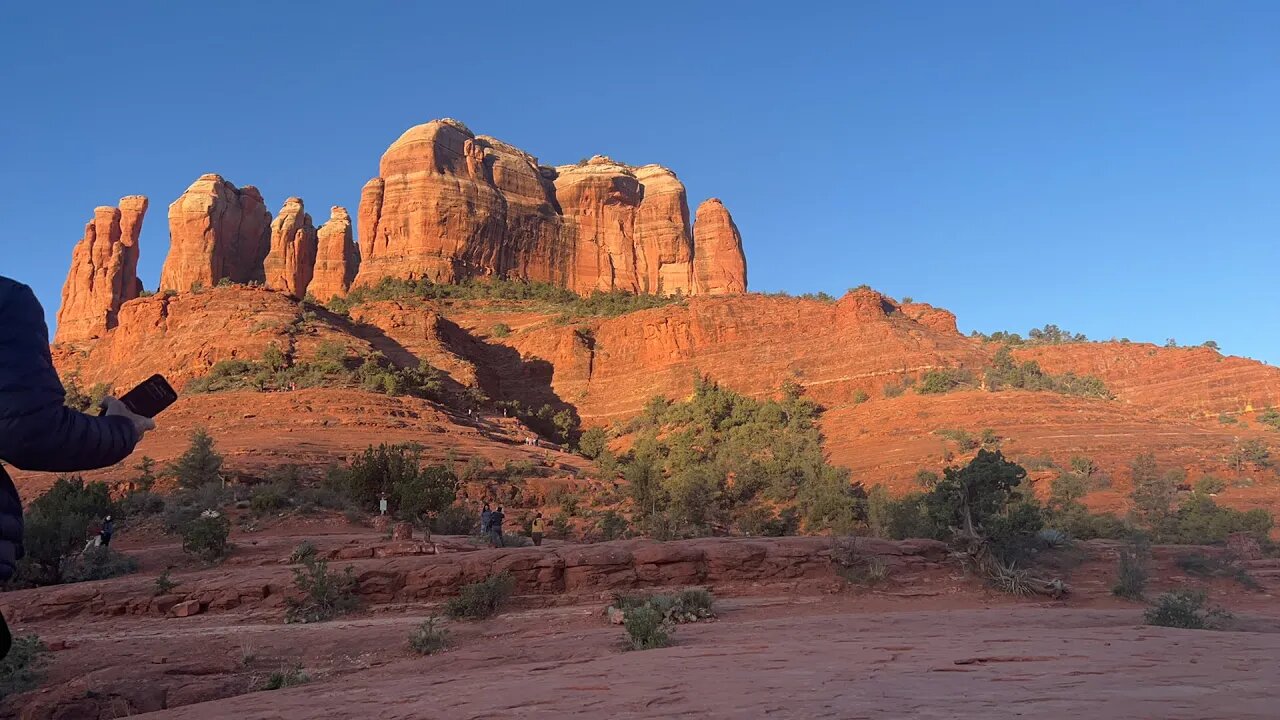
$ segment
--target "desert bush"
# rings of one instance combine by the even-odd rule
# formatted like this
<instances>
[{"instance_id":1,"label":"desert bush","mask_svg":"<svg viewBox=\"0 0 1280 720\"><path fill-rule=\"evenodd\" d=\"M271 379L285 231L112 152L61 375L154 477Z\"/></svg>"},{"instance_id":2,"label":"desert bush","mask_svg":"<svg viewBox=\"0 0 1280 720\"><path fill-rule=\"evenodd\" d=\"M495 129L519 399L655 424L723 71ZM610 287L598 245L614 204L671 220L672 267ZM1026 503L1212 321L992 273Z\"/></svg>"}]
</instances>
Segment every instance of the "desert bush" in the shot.
<instances>
[{"instance_id":1,"label":"desert bush","mask_svg":"<svg viewBox=\"0 0 1280 720\"><path fill-rule=\"evenodd\" d=\"M287 599L285 621L289 623L309 623L326 621L353 611L359 606L357 591L358 584L352 567L347 566L341 574L329 572L327 561L313 557L302 560L302 566L293 569L295 587L301 593L301 597L291 597Z\"/></svg>"},{"instance_id":2,"label":"desert bush","mask_svg":"<svg viewBox=\"0 0 1280 720\"><path fill-rule=\"evenodd\" d=\"M1165 593L1158 597L1153 606L1147 609L1144 614L1144 621L1150 625L1187 629L1214 629L1230 618L1230 614L1218 608L1205 608L1207 596L1203 591L1183 589Z\"/></svg>"},{"instance_id":3,"label":"desert bush","mask_svg":"<svg viewBox=\"0 0 1280 720\"><path fill-rule=\"evenodd\" d=\"M592 428L582 432L578 440L578 451L585 457L591 459L595 459L599 457L607 451L607 446L608 436L604 429L600 428Z\"/></svg>"},{"instance_id":4,"label":"desert bush","mask_svg":"<svg viewBox=\"0 0 1280 720\"><path fill-rule=\"evenodd\" d=\"M1126 546L1120 549L1118 559L1118 572L1116 584L1112 587L1112 593L1117 596L1132 600L1141 600L1144 595L1148 574L1149 547L1143 539L1135 539Z\"/></svg>"},{"instance_id":5,"label":"desert bush","mask_svg":"<svg viewBox=\"0 0 1280 720\"><path fill-rule=\"evenodd\" d=\"M992 364L986 371L985 377L987 389L994 392L1006 389L1018 389L1054 392L1061 394L1108 399L1113 397L1101 379L1094 376L1078 376L1070 372L1059 375L1052 375L1044 372L1036 361L1030 360L1019 363L1013 359L1010 349L1007 345L996 352Z\"/></svg>"},{"instance_id":6,"label":"desert bush","mask_svg":"<svg viewBox=\"0 0 1280 720\"><path fill-rule=\"evenodd\" d=\"M606 541L609 541L625 537L629 531L629 527L626 518L613 510L607 510L601 516L599 522L599 526L602 538Z\"/></svg>"},{"instance_id":7,"label":"desert bush","mask_svg":"<svg viewBox=\"0 0 1280 720\"><path fill-rule=\"evenodd\" d=\"M18 576L26 583L33 585L46 585L64 582L64 571L69 568L75 555L83 549L91 527L114 510L106 484L98 482L85 483L79 476L63 476L58 478L50 489L31 503L26 512L23 540L26 556L20 561Z\"/></svg>"},{"instance_id":8,"label":"desert bush","mask_svg":"<svg viewBox=\"0 0 1280 720\"><path fill-rule=\"evenodd\" d=\"M1071 539L1068 534L1061 530L1052 528L1044 528L1037 532L1036 537L1041 547L1048 549L1059 549L1071 545Z\"/></svg>"},{"instance_id":9,"label":"desert bush","mask_svg":"<svg viewBox=\"0 0 1280 720\"><path fill-rule=\"evenodd\" d=\"M1188 574L1204 578L1231 578L1247 589L1256 590L1261 589L1261 585L1248 573L1246 569L1232 562L1198 553L1191 553L1178 556L1175 560L1176 565L1182 570Z\"/></svg>"},{"instance_id":10,"label":"desert bush","mask_svg":"<svg viewBox=\"0 0 1280 720\"><path fill-rule=\"evenodd\" d=\"M314 544L310 540L305 540L297 546L292 552L289 559L289 564L297 564L306 562L316 557L317 550Z\"/></svg>"},{"instance_id":11,"label":"desert bush","mask_svg":"<svg viewBox=\"0 0 1280 720\"><path fill-rule=\"evenodd\" d=\"M636 607L624 610L624 625L629 641L629 649L642 650L666 647L670 644L670 626L661 610L647 603Z\"/></svg>"},{"instance_id":12,"label":"desert bush","mask_svg":"<svg viewBox=\"0 0 1280 720\"><path fill-rule=\"evenodd\" d=\"M973 383L973 375L969 371L959 368L944 368L928 371L921 376L920 381L916 384L915 389L918 394L943 394Z\"/></svg>"},{"instance_id":13,"label":"desert bush","mask_svg":"<svg viewBox=\"0 0 1280 720\"><path fill-rule=\"evenodd\" d=\"M311 682L311 678L300 665L296 664L292 666L284 666L268 675L258 689L265 690L275 690L305 684Z\"/></svg>"},{"instance_id":14,"label":"desert bush","mask_svg":"<svg viewBox=\"0 0 1280 720\"><path fill-rule=\"evenodd\" d=\"M1246 464L1250 464L1260 470L1271 466L1270 449L1266 443L1259 439L1252 439L1238 443L1229 454L1227 458L1228 465L1233 469L1238 471L1243 470Z\"/></svg>"},{"instance_id":15,"label":"desert bush","mask_svg":"<svg viewBox=\"0 0 1280 720\"><path fill-rule=\"evenodd\" d=\"M191 432L189 448L168 468L168 473L174 477L181 488L194 488L220 482L223 457L216 452L214 440L204 428L197 428Z\"/></svg>"},{"instance_id":16,"label":"desert bush","mask_svg":"<svg viewBox=\"0 0 1280 720\"><path fill-rule=\"evenodd\" d=\"M980 441L967 431L960 429L943 429L935 430L934 434L954 442L961 451L966 452L979 448Z\"/></svg>"},{"instance_id":17,"label":"desert bush","mask_svg":"<svg viewBox=\"0 0 1280 720\"><path fill-rule=\"evenodd\" d=\"M431 522L432 532L444 535L470 535L479 525L478 514L461 505L454 504L438 512Z\"/></svg>"},{"instance_id":18,"label":"desert bush","mask_svg":"<svg viewBox=\"0 0 1280 720\"><path fill-rule=\"evenodd\" d=\"M854 394L852 398L854 404L861 404L869 400L869 395L866 391L862 390L857 390Z\"/></svg>"},{"instance_id":19,"label":"desert bush","mask_svg":"<svg viewBox=\"0 0 1280 720\"><path fill-rule=\"evenodd\" d=\"M118 552L108 547L94 546L83 551L80 556L66 563L63 572L64 582L77 582L107 579L136 572L138 565L137 559Z\"/></svg>"},{"instance_id":20,"label":"desert bush","mask_svg":"<svg viewBox=\"0 0 1280 720\"><path fill-rule=\"evenodd\" d=\"M206 510L198 517L188 522L182 530L183 550L207 562L214 562L223 558L229 551L228 539L230 530L230 523L226 516L216 511Z\"/></svg>"},{"instance_id":21,"label":"desert bush","mask_svg":"<svg viewBox=\"0 0 1280 720\"><path fill-rule=\"evenodd\" d=\"M464 619L482 619L490 617L499 612L515 590L515 580L509 573L502 573L490 576L479 582L468 584L462 587L458 596L448 600L445 606L445 611L450 617Z\"/></svg>"},{"instance_id":22,"label":"desert bush","mask_svg":"<svg viewBox=\"0 0 1280 720\"><path fill-rule=\"evenodd\" d=\"M43 680L43 672L48 662L48 649L35 634L13 637L12 646L9 652L0 662L0 700L34 689Z\"/></svg>"},{"instance_id":23,"label":"desert bush","mask_svg":"<svg viewBox=\"0 0 1280 720\"><path fill-rule=\"evenodd\" d=\"M504 323L497 323L491 327L491 334L496 337L501 338L506 338L511 334L511 330L510 326Z\"/></svg>"},{"instance_id":24,"label":"desert bush","mask_svg":"<svg viewBox=\"0 0 1280 720\"><path fill-rule=\"evenodd\" d=\"M228 501L231 494L217 483L200 487L176 492L166 498L166 506L162 517L165 528L168 532L179 532L191 522L207 511L219 511Z\"/></svg>"},{"instance_id":25,"label":"desert bush","mask_svg":"<svg viewBox=\"0 0 1280 720\"><path fill-rule=\"evenodd\" d=\"M153 588L153 596L160 596L169 594L179 584L171 578L170 570L166 569L161 575L156 578Z\"/></svg>"},{"instance_id":26,"label":"desert bush","mask_svg":"<svg viewBox=\"0 0 1280 720\"><path fill-rule=\"evenodd\" d=\"M1257 421L1262 424L1276 430L1280 430L1280 410L1273 407L1268 407L1256 416Z\"/></svg>"},{"instance_id":27,"label":"desert bush","mask_svg":"<svg viewBox=\"0 0 1280 720\"><path fill-rule=\"evenodd\" d=\"M868 495L868 523L871 534L880 537L897 540L916 538L941 539L947 535L947 528L937 526L930 517L924 502L924 495L919 493L911 493L898 498L892 498L884 487L879 485L872 488Z\"/></svg>"},{"instance_id":28,"label":"desert bush","mask_svg":"<svg viewBox=\"0 0 1280 720\"><path fill-rule=\"evenodd\" d=\"M407 444L393 445L383 444L376 447L370 446L344 469L333 468L326 482L327 487L340 493L360 507L375 507L383 493L387 493L389 509L393 514L412 521L442 511L451 505L456 497L457 478L450 469L442 465L423 466L420 446Z\"/></svg>"},{"instance_id":29,"label":"desert bush","mask_svg":"<svg viewBox=\"0 0 1280 720\"><path fill-rule=\"evenodd\" d=\"M409 645L417 653L423 655L431 655L441 651L448 646L448 631L440 626L439 618L429 617L424 621L410 634Z\"/></svg>"},{"instance_id":30,"label":"desert bush","mask_svg":"<svg viewBox=\"0 0 1280 720\"><path fill-rule=\"evenodd\" d=\"M297 490L282 483L271 482L259 485L254 487L250 495L250 509L254 514L259 516L278 512L290 506L290 499L293 495L291 490Z\"/></svg>"},{"instance_id":31,"label":"desert bush","mask_svg":"<svg viewBox=\"0 0 1280 720\"><path fill-rule=\"evenodd\" d=\"M836 567L836 573L848 583L873 587L887 579L889 574L887 565L880 558L863 553L859 548L857 538L840 538L835 541L831 554L831 561Z\"/></svg>"},{"instance_id":32,"label":"desert bush","mask_svg":"<svg viewBox=\"0 0 1280 720\"><path fill-rule=\"evenodd\" d=\"M165 497L149 491L140 490L127 493L118 503L118 512L122 520L134 520L161 514L166 508Z\"/></svg>"}]
</instances>

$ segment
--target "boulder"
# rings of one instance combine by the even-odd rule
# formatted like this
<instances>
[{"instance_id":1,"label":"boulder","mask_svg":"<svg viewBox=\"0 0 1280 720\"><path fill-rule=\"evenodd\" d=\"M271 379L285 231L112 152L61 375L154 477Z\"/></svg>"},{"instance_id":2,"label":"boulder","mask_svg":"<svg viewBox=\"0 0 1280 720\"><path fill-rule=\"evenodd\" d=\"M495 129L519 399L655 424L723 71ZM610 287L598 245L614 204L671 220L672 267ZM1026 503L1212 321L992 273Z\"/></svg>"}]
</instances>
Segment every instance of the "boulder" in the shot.
<instances>
[{"instance_id":1,"label":"boulder","mask_svg":"<svg viewBox=\"0 0 1280 720\"><path fill-rule=\"evenodd\" d=\"M305 295L313 277L317 259L317 232L301 198L289 197L280 212L271 223L269 251L264 261L265 280L267 287L301 298Z\"/></svg>"},{"instance_id":2,"label":"boulder","mask_svg":"<svg viewBox=\"0 0 1280 720\"><path fill-rule=\"evenodd\" d=\"M203 610L201 603L197 600L186 600L176 604L170 609L169 613L171 617L186 617L200 614Z\"/></svg>"},{"instance_id":3,"label":"boulder","mask_svg":"<svg viewBox=\"0 0 1280 720\"><path fill-rule=\"evenodd\" d=\"M63 288L62 303L57 316L56 342L71 342L96 338L117 325L119 309L123 303L138 297L142 288L136 272L139 256L139 237L148 202L145 196L127 196L120 200L118 207L103 206L95 209L93 219L86 224L84 235L74 248L72 262Z\"/></svg>"},{"instance_id":4,"label":"boulder","mask_svg":"<svg viewBox=\"0 0 1280 720\"><path fill-rule=\"evenodd\" d=\"M353 238L351 218L345 208L333 205L330 218L317 230L317 248L312 279L307 291L322 303L336 297L345 295L356 275L359 265L359 252Z\"/></svg>"},{"instance_id":5,"label":"boulder","mask_svg":"<svg viewBox=\"0 0 1280 720\"><path fill-rule=\"evenodd\" d=\"M170 248L162 270L160 288L166 290L186 291L197 285L208 287L225 278L237 283L264 282L265 276L263 264L271 246L271 217L258 190L250 185L238 188L217 174L206 174L197 179L169 208Z\"/></svg>"},{"instance_id":6,"label":"boulder","mask_svg":"<svg viewBox=\"0 0 1280 720\"><path fill-rule=\"evenodd\" d=\"M728 210L718 198L712 198L703 202L697 209L693 230L694 246L694 293L701 295L745 294L747 288L746 261L742 246L741 236Z\"/></svg>"}]
</instances>

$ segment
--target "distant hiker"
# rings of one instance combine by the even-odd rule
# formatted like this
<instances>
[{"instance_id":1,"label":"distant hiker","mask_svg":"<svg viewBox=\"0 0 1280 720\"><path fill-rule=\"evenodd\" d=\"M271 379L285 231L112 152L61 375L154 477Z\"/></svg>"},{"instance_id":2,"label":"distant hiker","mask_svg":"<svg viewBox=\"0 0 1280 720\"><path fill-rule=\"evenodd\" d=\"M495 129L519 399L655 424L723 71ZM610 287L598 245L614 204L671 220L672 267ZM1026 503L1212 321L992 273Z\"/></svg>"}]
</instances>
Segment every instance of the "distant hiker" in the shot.
<instances>
[{"instance_id":1,"label":"distant hiker","mask_svg":"<svg viewBox=\"0 0 1280 720\"><path fill-rule=\"evenodd\" d=\"M0 276L0 460L23 470L68 473L101 468L117 464L131 454L144 433L156 427L153 420L135 414L113 396L103 399L104 415L92 416L64 406L66 392L52 363L44 311L29 286ZM4 468L0 466L0 584L11 579L19 561L24 555L22 501ZM0 617L0 659L7 654L10 644L9 631Z\"/></svg>"},{"instance_id":2,"label":"distant hiker","mask_svg":"<svg viewBox=\"0 0 1280 720\"><path fill-rule=\"evenodd\" d=\"M388 501L387 497L384 492L380 497L379 504L379 508L380 514L386 516L388 509Z\"/></svg>"},{"instance_id":3,"label":"distant hiker","mask_svg":"<svg viewBox=\"0 0 1280 720\"><path fill-rule=\"evenodd\" d=\"M502 524L505 518L501 505L491 514L489 527L493 546L498 547L504 547Z\"/></svg>"},{"instance_id":4,"label":"distant hiker","mask_svg":"<svg viewBox=\"0 0 1280 720\"><path fill-rule=\"evenodd\" d=\"M531 526L531 538L535 546L540 546L543 537L545 532L545 521L541 512L537 512Z\"/></svg>"},{"instance_id":5,"label":"distant hiker","mask_svg":"<svg viewBox=\"0 0 1280 720\"><path fill-rule=\"evenodd\" d=\"M492 512L488 503L487 502L483 504L482 511L480 514L480 530L482 535L485 535L489 533L491 524Z\"/></svg>"},{"instance_id":6,"label":"distant hiker","mask_svg":"<svg viewBox=\"0 0 1280 720\"><path fill-rule=\"evenodd\" d=\"M99 534L101 540L100 545L103 547L109 547L110 542L114 533L114 523L111 515L107 515L101 527Z\"/></svg>"}]
</instances>

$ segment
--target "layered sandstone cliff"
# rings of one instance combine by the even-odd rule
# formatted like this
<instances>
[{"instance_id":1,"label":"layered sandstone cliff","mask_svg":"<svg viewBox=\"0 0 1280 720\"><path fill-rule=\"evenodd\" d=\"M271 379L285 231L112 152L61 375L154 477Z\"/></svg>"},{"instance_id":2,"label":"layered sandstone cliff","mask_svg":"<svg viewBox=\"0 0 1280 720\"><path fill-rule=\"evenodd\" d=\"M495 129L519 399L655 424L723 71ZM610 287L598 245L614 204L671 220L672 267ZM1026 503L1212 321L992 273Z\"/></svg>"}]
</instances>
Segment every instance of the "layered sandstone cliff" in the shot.
<instances>
[{"instance_id":1,"label":"layered sandstone cliff","mask_svg":"<svg viewBox=\"0 0 1280 720\"><path fill-rule=\"evenodd\" d=\"M694 229L695 257L694 270L694 294L717 295L740 294L745 292L747 286L746 263L740 234L728 211L719 199L713 198L701 204L697 211Z\"/></svg>"},{"instance_id":2,"label":"layered sandstone cliff","mask_svg":"<svg viewBox=\"0 0 1280 720\"><path fill-rule=\"evenodd\" d=\"M263 265L271 245L271 216L259 191L253 186L236 187L217 174L207 174L202 176L169 206L170 247L162 272L160 288L181 291L189 290L195 285L210 286L225 278L238 283L261 282L265 280Z\"/></svg>"},{"instance_id":3,"label":"layered sandstone cliff","mask_svg":"<svg viewBox=\"0 0 1280 720\"><path fill-rule=\"evenodd\" d=\"M382 156L379 175L364 186L359 211L361 266L355 285L369 285L388 277L448 283L481 277L503 277L554 283L581 293L616 290L644 293L719 294L746 292L746 277L740 235L718 200L705 233L694 233L684 186L670 169L655 165L631 167L599 155L581 163L554 169L540 166L536 158L495 138L474 135L463 124L445 118L412 128L395 141ZM705 258L695 259L701 246L694 238L705 237ZM695 266L701 267L705 282L695 280Z\"/></svg>"},{"instance_id":4,"label":"layered sandstone cliff","mask_svg":"<svg viewBox=\"0 0 1280 720\"><path fill-rule=\"evenodd\" d=\"M317 258L317 231L300 198L290 197L285 202L280 212L272 222L270 228L270 249L264 261L265 286L299 297L305 295L312 280Z\"/></svg>"},{"instance_id":5,"label":"layered sandstone cliff","mask_svg":"<svg viewBox=\"0 0 1280 720\"><path fill-rule=\"evenodd\" d=\"M359 253L353 239L352 223L347 210L339 206L332 206L330 219L317 230L317 248L313 276L307 291L323 303L335 297L345 295L354 279L359 266Z\"/></svg>"},{"instance_id":6,"label":"layered sandstone cliff","mask_svg":"<svg viewBox=\"0 0 1280 720\"><path fill-rule=\"evenodd\" d=\"M87 223L83 237L74 249L71 267L64 285L55 342L67 342L96 338L117 325L119 308L124 302L138 297L142 288L136 272L139 255L139 237L148 202L145 196L129 196L121 199L118 207L103 206L95 209L93 219Z\"/></svg>"}]
</instances>

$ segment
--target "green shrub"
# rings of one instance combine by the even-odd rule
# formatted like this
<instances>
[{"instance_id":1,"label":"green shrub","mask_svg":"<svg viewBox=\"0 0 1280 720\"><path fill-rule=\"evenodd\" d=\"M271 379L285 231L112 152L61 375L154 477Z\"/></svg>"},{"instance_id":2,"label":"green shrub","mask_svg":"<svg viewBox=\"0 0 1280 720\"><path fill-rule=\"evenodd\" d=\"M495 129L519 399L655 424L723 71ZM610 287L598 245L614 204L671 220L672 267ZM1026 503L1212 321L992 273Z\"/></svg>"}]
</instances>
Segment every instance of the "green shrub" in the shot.
<instances>
[{"instance_id":1,"label":"green shrub","mask_svg":"<svg viewBox=\"0 0 1280 720\"><path fill-rule=\"evenodd\" d=\"M1183 589L1166 593L1158 597L1154 605L1146 610L1144 614L1145 622L1150 625L1187 629L1214 629L1230 618L1230 614L1218 608L1204 608L1208 596L1203 591Z\"/></svg>"},{"instance_id":2,"label":"green shrub","mask_svg":"<svg viewBox=\"0 0 1280 720\"><path fill-rule=\"evenodd\" d=\"M624 610L624 626L629 639L629 649L642 650L666 647L670 644L670 627L662 612L651 604L647 604Z\"/></svg>"},{"instance_id":3,"label":"green shrub","mask_svg":"<svg viewBox=\"0 0 1280 720\"><path fill-rule=\"evenodd\" d=\"M312 678L304 671L301 665L296 665L289 667L282 666L280 670L273 672L265 679L260 687L261 690L275 690L310 683Z\"/></svg>"},{"instance_id":4,"label":"green shrub","mask_svg":"<svg viewBox=\"0 0 1280 720\"><path fill-rule=\"evenodd\" d=\"M864 554L859 550L857 538L844 538L836 541L832 551L831 558L836 567L837 574L848 583L873 587L886 580L889 575L888 566L878 557Z\"/></svg>"},{"instance_id":5,"label":"green shrub","mask_svg":"<svg viewBox=\"0 0 1280 720\"><path fill-rule=\"evenodd\" d=\"M601 515L599 525L602 537L605 541L609 541L622 538L628 534L629 528L626 518L613 510L608 510Z\"/></svg>"},{"instance_id":6,"label":"green shrub","mask_svg":"<svg viewBox=\"0 0 1280 720\"><path fill-rule=\"evenodd\" d=\"M432 655L445 649L448 645L448 634L447 630L439 626L439 619L435 617L430 617L423 622L410 634L409 645L417 653L423 655Z\"/></svg>"},{"instance_id":7,"label":"green shrub","mask_svg":"<svg viewBox=\"0 0 1280 720\"><path fill-rule=\"evenodd\" d=\"M289 559L289 564L299 564L315 558L317 554L317 550L314 544L307 540L301 543L293 550Z\"/></svg>"},{"instance_id":8,"label":"green shrub","mask_svg":"<svg viewBox=\"0 0 1280 720\"><path fill-rule=\"evenodd\" d=\"M961 429L939 429L934 431L934 434L954 442L962 452L967 452L978 448L981 442L972 436L969 432Z\"/></svg>"},{"instance_id":9,"label":"green shrub","mask_svg":"<svg viewBox=\"0 0 1280 720\"><path fill-rule=\"evenodd\" d=\"M191 432L189 448L169 467L168 473L176 479L180 487L189 489L221 482L222 456L216 452L213 438L202 428L197 428Z\"/></svg>"},{"instance_id":10,"label":"green shrub","mask_svg":"<svg viewBox=\"0 0 1280 720\"><path fill-rule=\"evenodd\" d=\"M276 513L290 506L292 494L289 488L279 483L267 483L253 487L250 497L250 509L257 516Z\"/></svg>"},{"instance_id":11,"label":"green shrub","mask_svg":"<svg viewBox=\"0 0 1280 720\"><path fill-rule=\"evenodd\" d=\"M230 529L230 523L226 516L216 511L208 510L189 522L182 530L183 550L207 562L214 562L225 557L229 550L228 540Z\"/></svg>"},{"instance_id":12,"label":"green shrub","mask_svg":"<svg viewBox=\"0 0 1280 720\"><path fill-rule=\"evenodd\" d=\"M1176 565L1182 570L1188 574L1208 579L1213 578L1229 578L1234 580L1244 587L1253 590L1261 590L1261 585L1242 567L1222 559L1196 553L1191 553L1178 556L1175 560Z\"/></svg>"},{"instance_id":13,"label":"green shrub","mask_svg":"<svg viewBox=\"0 0 1280 720\"><path fill-rule=\"evenodd\" d=\"M897 540L916 538L941 539L947 535L947 528L937 526L930 517L924 503L924 495L919 493L908 494L896 499L891 497L883 486L875 486L868 494L868 524L872 534L878 537ZM934 485L938 481L935 474Z\"/></svg>"},{"instance_id":14,"label":"green shrub","mask_svg":"<svg viewBox=\"0 0 1280 720\"><path fill-rule=\"evenodd\" d=\"M391 445L383 444L376 447L370 446L360 455L353 459L347 469L332 469L326 483L329 488L344 495L359 507L375 508L383 493L387 493L390 512L404 519L415 521L448 508L456 498L457 478L450 469L442 465L423 466L420 446L408 444Z\"/></svg>"},{"instance_id":15,"label":"green shrub","mask_svg":"<svg viewBox=\"0 0 1280 720\"><path fill-rule=\"evenodd\" d=\"M1139 600L1143 598L1148 577L1148 566L1149 550L1147 544L1140 540L1136 540L1119 550L1117 582L1112 589L1114 595L1132 600Z\"/></svg>"},{"instance_id":16,"label":"green shrub","mask_svg":"<svg viewBox=\"0 0 1280 720\"><path fill-rule=\"evenodd\" d=\"M1257 421L1275 430L1280 430L1280 410L1273 407L1268 407L1256 416Z\"/></svg>"},{"instance_id":17,"label":"green shrub","mask_svg":"<svg viewBox=\"0 0 1280 720\"><path fill-rule=\"evenodd\" d=\"M606 452L608 448L607 444L608 438L607 434L603 428L592 428L583 432L579 438L578 443L578 450L585 457L592 459L596 459Z\"/></svg>"},{"instance_id":18,"label":"green shrub","mask_svg":"<svg viewBox=\"0 0 1280 720\"><path fill-rule=\"evenodd\" d=\"M78 558L67 563L63 573L65 582L77 582L107 579L137 572L138 562L134 558L120 553L108 547L95 546L84 550Z\"/></svg>"},{"instance_id":19,"label":"green shrub","mask_svg":"<svg viewBox=\"0 0 1280 720\"><path fill-rule=\"evenodd\" d=\"M470 535L479 525L478 514L461 505L455 504L443 509L432 518L431 527L433 533L444 535Z\"/></svg>"},{"instance_id":20,"label":"green shrub","mask_svg":"<svg viewBox=\"0 0 1280 720\"><path fill-rule=\"evenodd\" d=\"M34 689L43 680L43 672L48 660L48 650L35 634L14 637L12 646L7 656L0 660L0 700Z\"/></svg>"},{"instance_id":21,"label":"green shrub","mask_svg":"<svg viewBox=\"0 0 1280 720\"><path fill-rule=\"evenodd\" d=\"M26 510L23 539L26 555L20 562L18 576L22 581L34 585L50 585L64 582L64 570L68 569L73 556L83 549L91 528L114 510L107 485L99 482L86 483L78 476L61 476L47 492L34 500Z\"/></svg>"},{"instance_id":22,"label":"green shrub","mask_svg":"<svg viewBox=\"0 0 1280 720\"><path fill-rule=\"evenodd\" d=\"M515 588L515 580L509 573L503 573L487 577L484 581L464 585L460 590L459 596L448 599L444 610L450 617L464 619L484 619L497 614L509 599Z\"/></svg>"},{"instance_id":23,"label":"green shrub","mask_svg":"<svg viewBox=\"0 0 1280 720\"><path fill-rule=\"evenodd\" d=\"M507 337L511 334L511 330L510 326L504 323L497 323L491 327L491 334L496 337L501 338Z\"/></svg>"},{"instance_id":24,"label":"green shrub","mask_svg":"<svg viewBox=\"0 0 1280 720\"><path fill-rule=\"evenodd\" d=\"M857 390L854 394L852 399L855 404L861 404L869 400L869 395L866 391L862 390Z\"/></svg>"},{"instance_id":25,"label":"green shrub","mask_svg":"<svg viewBox=\"0 0 1280 720\"><path fill-rule=\"evenodd\" d=\"M170 570L166 569L155 581L153 589L153 596L160 596L169 594L179 584L171 578Z\"/></svg>"},{"instance_id":26,"label":"green shrub","mask_svg":"<svg viewBox=\"0 0 1280 720\"><path fill-rule=\"evenodd\" d=\"M965 385L973 385L973 374L966 370L958 368L945 368L927 371L921 378L920 382L916 384L915 389L918 394L943 394L957 389Z\"/></svg>"},{"instance_id":27,"label":"green shrub","mask_svg":"<svg viewBox=\"0 0 1280 720\"><path fill-rule=\"evenodd\" d=\"M988 390L995 392L1006 389L1021 389L1035 391L1045 391L1077 396L1109 399L1113 397L1101 379L1094 376L1078 376L1070 372L1059 375L1053 375L1043 372L1036 361L1029 360L1019 364L1013 358L1008 345L997 350L991 366L986 371L985 379Z\"/></svg>"},{"instance_id":28,"label":"green shrub","mask_svg":"<svg viewBox=\"0 0 1280 720\"><path fill-rule=\"evenodd\" d=\"M165 497L148 491L142 490L127 493L118 503L118 512L122 519L129 520L140 519L161 514L166 508Z\"/></svg>"},{"instance_id":29,"label":"green shrub","mask_svg":"<svg viewBox=\"0 0 1280 720\"><path fill-rule=\"evenodd\" d=\"M196 488L178 491L168 496L163 516L163 522L168 532L180 532L192 521L198 518L207 511L219 511L228 501L231 494L218 483L214 483Z\"/></svg>"},{"instance_id":30,"label":"green shrub","mask_svg":"<svg viewBox=\"0 0 1280 720\"><path fill-rule=\"evenodd\" d=\"M291 597L286 600L285 623L309 623L326 621L354 611L360 605L357 593L358 583L352 567L347 566L341 574L329 572L327 561L311 557L302 561L302 566L293 569L295 587L301 593L301 597Z\"/></svg>"}]
</instances>

